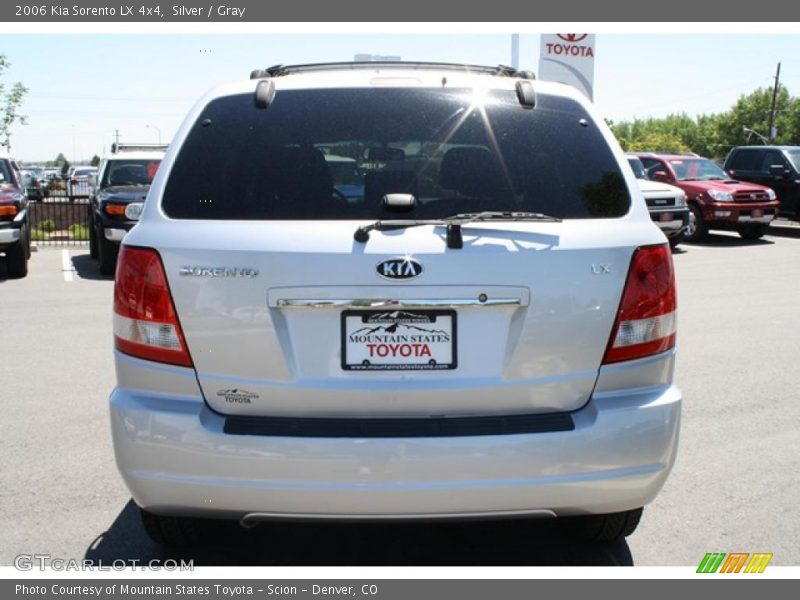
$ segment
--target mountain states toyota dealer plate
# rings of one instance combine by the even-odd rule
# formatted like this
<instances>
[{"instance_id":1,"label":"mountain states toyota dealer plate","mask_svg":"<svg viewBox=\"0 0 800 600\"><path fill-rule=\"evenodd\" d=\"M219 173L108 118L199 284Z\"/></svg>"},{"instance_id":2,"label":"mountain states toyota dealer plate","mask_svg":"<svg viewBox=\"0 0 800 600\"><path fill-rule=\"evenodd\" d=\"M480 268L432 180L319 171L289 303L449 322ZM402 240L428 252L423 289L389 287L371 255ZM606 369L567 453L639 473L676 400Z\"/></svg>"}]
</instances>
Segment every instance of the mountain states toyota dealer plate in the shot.
<instances>
[{"instance_id":1,"label":"mountain states toyota dealer plate","mask_svg":"<svg viewBox=\"0 0 800 600\"><path fill-rule=\"evenodd\" d=\"M346 370L432 370L455 369L457 365L456 352L456 312L452 310L380 311L349 310L342 313L342 368Z\"/></svg>"}]
</instances>

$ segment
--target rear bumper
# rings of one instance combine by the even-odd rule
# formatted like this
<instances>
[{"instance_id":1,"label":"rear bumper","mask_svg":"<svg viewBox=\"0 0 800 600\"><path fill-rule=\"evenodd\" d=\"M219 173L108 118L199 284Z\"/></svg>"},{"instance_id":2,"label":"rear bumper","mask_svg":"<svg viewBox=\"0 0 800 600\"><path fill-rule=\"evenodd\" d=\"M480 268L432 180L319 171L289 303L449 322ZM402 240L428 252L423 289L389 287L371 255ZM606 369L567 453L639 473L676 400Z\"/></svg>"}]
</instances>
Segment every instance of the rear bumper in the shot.
<instances>
[{"instance_id":1,"label":"rear bumper","mask_svg":"<svg viewBox=\"0 0 800 600\"><path fill-rule=\"evenodd\" d=\"M95 220L98 225L99 232L107 241L119 244L128 232L135 226L137 222L116 220L108 217L100 211L95 211Z\"/></svg>"},{"instance_id":2,"label":"rear bumper","mask_svg":"<svg viewBox=\"0 0 800 600\"><path fill-rule=\"evenodd\" d=\"M669 237L680 234L688 225L690 212L687 206L675 208L669 208L649 209L652 221L661 229L663 233Z\"/></svg>"},{"instance_id":3,"label":"rear bumper","mask_svg":"<svg viewBox=\"0 0 800 600\"><path fill-rule=\"evenodd\" d=\"M204 516L237 519L404 519L498 517L516 515L567 515L613 512L640 507L650 502L661 488L675 460L682 397L675 386L668 384L619 394L599 391L585 407L573 413L574 431L488 436L407 438L321 438L224 434L224 417L210 410L200 396L159 395L117 387L110 397L112 430L118 468L138 505L159 514Z\"/></svg>"},{"instance_id":4,"label":"rear bumper","mask_svg":"<svg viewBox=\"0 0 800 600\"><path fill-rule=\"evenodd\" d=\"M120 243L126 234L128 230L121 228L110 228L106 227L103 231L105 239L112 242Z\"/></svg>"},{"instance_id":5,"label":"rear bumper","mask_svg":"<svg viewBox=\"0 0 800 600\"><path fill-rule=\"evenodd\" d=\"M21 230L18 228L2 228L0 231L0 246L10 245L17 242L19 239Z\"/></svg>"},{"instance_id":6,"label":"rear bumper","mask_svg":"<svg viewBox=\"0 0 800 600\"><path fill-rule=\"evenodd\" d=\"M20 239L23 222L19 217L13 221L9 222L0 223L0 249L3 249L16 243Z\"/></svg>"},{"instance_id":7,"label":"rear bumper","mask_svg":"<svg viewBox=\"0 0 800 600\"><path fill-rule=\"evenodd\" d=\"M776 217L778 210L778 201L773 202L756 202L752 203L732 202L716 202L703 205L703 216L706 221L733 226L755 223L768 224Z\"/></svg>"}]
</instances>

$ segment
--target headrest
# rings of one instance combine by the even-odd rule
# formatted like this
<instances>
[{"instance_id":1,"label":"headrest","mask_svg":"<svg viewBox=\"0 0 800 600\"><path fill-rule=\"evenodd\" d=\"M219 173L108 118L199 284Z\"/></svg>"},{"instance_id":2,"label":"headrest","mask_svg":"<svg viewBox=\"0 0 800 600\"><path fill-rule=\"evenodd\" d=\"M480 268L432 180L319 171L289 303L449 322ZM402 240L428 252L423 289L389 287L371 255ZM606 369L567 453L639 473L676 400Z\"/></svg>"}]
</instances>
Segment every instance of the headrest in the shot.
<instances>
[{"instance_id":1,"label":"headrest","mask_svg":"<svg viewBox=\"0 0 800 600\"><path fill-rule=\"evenodd\" d=\"M379 205L384 195L393 193L418 195L418 188L416 174L412 171L405 171L386 170L368 172L365 177L365 189L364 194L366 204Z\"/></svg>"}]
</instances>

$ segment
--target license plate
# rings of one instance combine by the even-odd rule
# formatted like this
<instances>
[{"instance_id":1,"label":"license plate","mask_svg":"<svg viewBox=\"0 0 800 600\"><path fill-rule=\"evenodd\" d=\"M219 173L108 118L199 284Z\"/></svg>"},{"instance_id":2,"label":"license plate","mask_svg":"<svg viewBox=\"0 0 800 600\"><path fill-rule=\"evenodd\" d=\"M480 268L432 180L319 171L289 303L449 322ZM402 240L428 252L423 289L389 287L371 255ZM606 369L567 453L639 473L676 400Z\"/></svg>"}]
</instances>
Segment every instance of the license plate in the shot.
<instances>
[{"instance_id":1,"label":"license plate","mask_svg":"<svg viewBox=\"0 0 800 600\"><path fill-rule=\"evenodd\" d=\"M661 214L660 219L661 222L668 222L673 220L673 217L671 213L663 213L665 214Z\"/></svg>"},{"instance_id":2,"label":"license plate","mask_svg":"<svg viewBox=\"0 0 800 600\"><path fill-rule=\"evenodd\" d=\"M384 311L349 310L343 312L341 317L342 339L342 369L347 370L440 370L455 369L457 365L456 347L456 312L452 310L406 310Z\"/></svg>"},{"instance_id":3,"label":"license plate","mask_svg":"<svg viewBox=\"0 0 800 600\"><path fill-rule=\"evenodd\" d=\"M751 217L754 218L758 218L762 217L764 213L762 209L753 209L751 213Z\"/></svg>"}]
</instances>

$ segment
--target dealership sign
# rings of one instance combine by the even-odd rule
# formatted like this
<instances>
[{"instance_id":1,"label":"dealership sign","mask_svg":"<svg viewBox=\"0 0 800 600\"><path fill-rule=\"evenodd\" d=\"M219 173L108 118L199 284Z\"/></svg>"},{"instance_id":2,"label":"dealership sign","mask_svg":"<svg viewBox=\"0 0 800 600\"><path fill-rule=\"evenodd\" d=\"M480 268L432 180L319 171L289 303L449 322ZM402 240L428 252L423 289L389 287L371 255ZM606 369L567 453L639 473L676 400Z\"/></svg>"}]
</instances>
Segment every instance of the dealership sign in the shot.
<instances>
[{"instance_id":1,"label":"dealership sign","mask_svg":"<svg viewBox=\"0 0 800 600\"><path fill-rule=\"evenodd\" d=\"M584 93L591 101L593 97L594 62L595 50L595 34L542 34L538 78L544 80L555 81L571 85Z\"/></svg>"}]
</instances>

